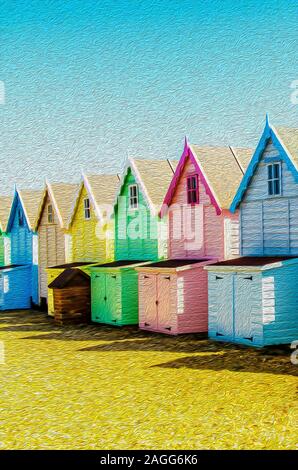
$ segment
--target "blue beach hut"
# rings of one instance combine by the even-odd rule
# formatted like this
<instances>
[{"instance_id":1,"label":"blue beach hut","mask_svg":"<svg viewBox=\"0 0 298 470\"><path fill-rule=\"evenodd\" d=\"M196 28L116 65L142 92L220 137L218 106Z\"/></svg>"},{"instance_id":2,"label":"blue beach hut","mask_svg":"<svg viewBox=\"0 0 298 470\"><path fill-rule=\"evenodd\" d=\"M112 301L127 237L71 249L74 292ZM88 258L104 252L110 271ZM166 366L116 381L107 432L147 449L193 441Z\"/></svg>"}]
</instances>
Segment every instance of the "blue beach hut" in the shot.
<instances>
[{"instance_id":1,"label":"blue beach hut","mask_svg":"<svg viewBox=\"0 0 298 470\"><path fill-rule=\"evenodd\" d=\"M290 343L298 338L298 129L288 128L276 128L271 126L267 117L265 128L258 145L231 205L232 212L240 208L240 252L242 258L221 262L205 268L208 272L208 292L209 300L208 323L209 336L214 340L228 341L260 347L268 345Z\"/></svg>"},{"instance_id":2,"label":"blue beach hut","mask_svg":"<svg viewBox=\"0 0 298 470\"><path fill-rule=\"evenodd\" d=\"M16 189L14 195L7 225L6 233L9 239L10 250L9 262L4 266L0 267L0 310L21 309L29 308L34 304L38 304L38 261L37 256L38 252L37 237L33 230L34 225L42 195L41 191L26 190L22 191Z\"/></svg>"}]
</instances>

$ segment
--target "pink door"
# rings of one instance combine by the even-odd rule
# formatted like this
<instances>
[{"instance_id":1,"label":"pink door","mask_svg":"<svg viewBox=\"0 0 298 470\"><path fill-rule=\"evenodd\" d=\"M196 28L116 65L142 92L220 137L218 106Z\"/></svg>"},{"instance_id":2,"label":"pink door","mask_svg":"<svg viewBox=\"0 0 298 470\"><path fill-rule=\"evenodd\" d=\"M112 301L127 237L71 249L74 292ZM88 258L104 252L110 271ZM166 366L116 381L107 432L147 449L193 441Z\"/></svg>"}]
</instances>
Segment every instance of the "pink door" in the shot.
<instances>
[{"instance_id":1,"label":"pink door","mask_svg":"<svg viewBox=\"0 0 298 470\"><path fill-rule=\"evenodd\" d=\"M141 274L141 279L140 279L142 287L141 294L139 300L140 305L139 307L142 314L140 326L150 328L157 329L157 276L154 274Z\"/></svg>"},{"instance_id":2,"label":"pink door","mask_svg":"<svg viewBox=\"0 0 298 470\"><path fill-rule=\"evenodd\" d=\"M172 280L170 274L159 274L157 277L157 289L158 311L158 329L162 331L165 330L171 331L173 328L171 312L171 288Z\"/></svg>"}]
</instances>

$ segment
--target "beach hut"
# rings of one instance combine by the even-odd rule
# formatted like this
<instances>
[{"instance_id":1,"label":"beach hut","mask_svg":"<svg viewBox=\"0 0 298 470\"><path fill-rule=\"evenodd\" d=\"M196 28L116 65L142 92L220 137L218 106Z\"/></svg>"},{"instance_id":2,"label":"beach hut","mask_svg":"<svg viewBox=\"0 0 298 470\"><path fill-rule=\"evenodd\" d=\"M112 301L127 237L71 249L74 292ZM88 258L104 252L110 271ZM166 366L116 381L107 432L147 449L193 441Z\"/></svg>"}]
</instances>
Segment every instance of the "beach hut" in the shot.
<instances>
[{"instance_id":1,"label":"beach hut","mask_svg":"<svg viewBox=\"0 0 298 470\"><path fill-rule=\"evenodd\" d=\"M67 225L67 230L68 244L70 253L69 258L70 262L65 264L51 267L47 269L49 286L64 270L74 269L78 268L88 274L88 266L91 264L108 262L114 260L114 231L113 208L116 190L119 183L119 177L116 175L100 174L102 175L83 175L81 183L78 187L73 203ZM67 290L69 287L69 295L73 296L74 285L73 282L68 282L63 288L59 290L59 296L64 295L65 299L64 312L67 304L72 305L72 302L67 300ZM51 287L49 287L48 298L48 312L53 315L56 309L55 298L53 297ZM81 278L85 285L85 276L77 276L77 279ZM63 282L66 281L62 275ZM75 316L71 317L76 321Z\"/></svg>"},{"instance_id":2,"label":"beach hut","mask_svg":"<svg viewBox=\"0 0 298 470\"><path fill-rule=\"evenodd\" d=\"M74 268L69 268L64 270L50 283L49 288L53 290L54 308L54 315L55 323L62 325L77 323L86 323L90 322L91 316L90 276L81 270Z\"/></svg>"},{"instance_id":3,"label":"beach hut","mask_svg":"<svg viewBox=\"0 0 298 470\"><path fill-rule=\"evenodd\" d=\"M23 191L16 189L14 195L6 229L6 234L9 238L10 252L8 264L0 268L0 308L3 310L12 309L29 308L33 305L38 303L38 283L37 236L34 232L34 226L40 201L43 191L23 190Z\"/></svg>"},{"instance_id":4,"label":"beach hut","mask_svg":"<svg viewBox=\"0 0 298 470\"><path fill-rule=\"evenodd\" d=\"M156 260L165 257L167 252L167 237L163 230L167 225L161 223L158 215L165 192L171 180L177 163L164 160L151 160L129 159L123 174L115 202L115 261L91 267L91 294L92 318L94 322L105 323L119 326L138 323L138 284L137 273L134 269L138 264L150 260Z\"/></svg>"},{"instance_id":5,"label":"beach hut","mask_svg":"<svg viewBox=\"0 0 298 470\"><path fill-rule=\"evenodd\" d=\"M39 246L38 254L39 262L39 292L41 304L46 306L48 299L48 282L46 269L51 266L63 265L69 261L69 239L67 231L68 220L73 202L77 189L77 184L61 183L46 183L38 213L35 229L37 231L39 240L38 246ZM52 297L48 300L52 303Z\"/></svg>"},{"instance_id":6,"label":"beach hut","mask_svg":"<svg viewBox=\"0 0 298 470\"><path fill-rule=\"evenodd\" d=\"M213 340L228 341L259 347L275 344L289 343L298 338L298 316L297 312L298 300L298 129L272 127L267 118L265 128L258 145L231 205L231 211L234 212L240 208L240 253L243 258L208 266L209 302L209 335Z\"/></svg>"},{"instance_id":7,"label":"beach hut","mask_svg":"<svg viewBox=\"0 0 298 470\"><path fill-rule=\"evenodd\" d=\"M166 194L161 212L162 218L168 213L169 231L168 260L153 263L137 268L139 279L139 325L142 329L175 335L183 333L200 332L208 332L208 299L207 274L203 267L217 260L239 256L239 225L238 214L230 214L229 207L252 153L251 149L244 149L228 147L199 147L185 141L184 150Z\"/></svg>"},{"instance_id":8,"label":"beach hut","mask_svg":"<svg viewBox=\"0 0 298 470\"><path fill-rule=\"evenodd\" d=\"M10 264L10 248L9 239L6 234L7 224L11 208L12 202L12 197L8 196L0 196L0 266L4 266Z\"/></svg>"}]
</instances>

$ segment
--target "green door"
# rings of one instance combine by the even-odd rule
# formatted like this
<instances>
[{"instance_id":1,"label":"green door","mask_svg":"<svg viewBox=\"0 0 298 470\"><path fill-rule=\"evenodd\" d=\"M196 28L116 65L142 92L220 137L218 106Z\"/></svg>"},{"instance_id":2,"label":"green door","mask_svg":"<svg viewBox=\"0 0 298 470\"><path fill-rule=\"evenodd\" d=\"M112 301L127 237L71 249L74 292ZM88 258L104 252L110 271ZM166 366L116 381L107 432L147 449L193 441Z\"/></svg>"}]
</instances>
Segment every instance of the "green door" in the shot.
<instances>
[{"instance_id":1,"label":"green door","mask_svg":"<svg viewBox=\"0 0 298 470\"><path fill-rule=\"evenodd\" d=\"M107 306L106 283L106 274L102 273L92 273L91 287L92 311L92 321L101 323L105 323L107 320Z\"/></svg>"},{"instance_id":2,"label":"green door","mask_svg":"<svg viewBox=\"0 0 298 470\"><path fill-rule=\"evenodd\" d=\"M106 310L106 322L116 324L116 325L121 323L121 277L120 273L107 273L106 276Z\"/></svg>"}]
</instances>

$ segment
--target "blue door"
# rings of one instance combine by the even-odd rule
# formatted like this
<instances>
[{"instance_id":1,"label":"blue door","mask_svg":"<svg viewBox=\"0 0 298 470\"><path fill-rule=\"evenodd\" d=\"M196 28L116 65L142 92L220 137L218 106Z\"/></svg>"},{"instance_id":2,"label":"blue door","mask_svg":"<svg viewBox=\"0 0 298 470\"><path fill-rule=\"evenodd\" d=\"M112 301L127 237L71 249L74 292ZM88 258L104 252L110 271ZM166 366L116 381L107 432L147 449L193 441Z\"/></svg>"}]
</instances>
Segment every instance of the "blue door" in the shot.
<instances>
[{"instance_id":1,"label":"blue door","mask_svg":"<svg viewBox=\"0 0 298 470\"><path fill-rule=\"evenodd\" d=\"M259 293L260 279L256 274L252 273L238 274L235 275L234 282L234 339L236 340L248 342L253 342L252 323L252 319L254 312L254 308L261 308L261 299L259 299Z\"/></svg>"},{"instance_id":2,"label":"blue door","mask_svg":"<svg viewBox=\"0 0 298 470\"><path fill-rule=\"evenodd\" d=\"M212 274L210 277L210 285L209 310L215 322L215 329L214 334L219 339L222 337L233 337L233 294L234 274L220 274Z\"/></svg>"},{"instance_id":3,"label":"blue door","mask_svg":"<svg viewBox=\"0 0 298 470\"><path fill-rule=\"evenodd\" d=\"M4 281L3 274L0 274L0 309L3 309L4 307Z\"/></svg>"}]
</instances>

